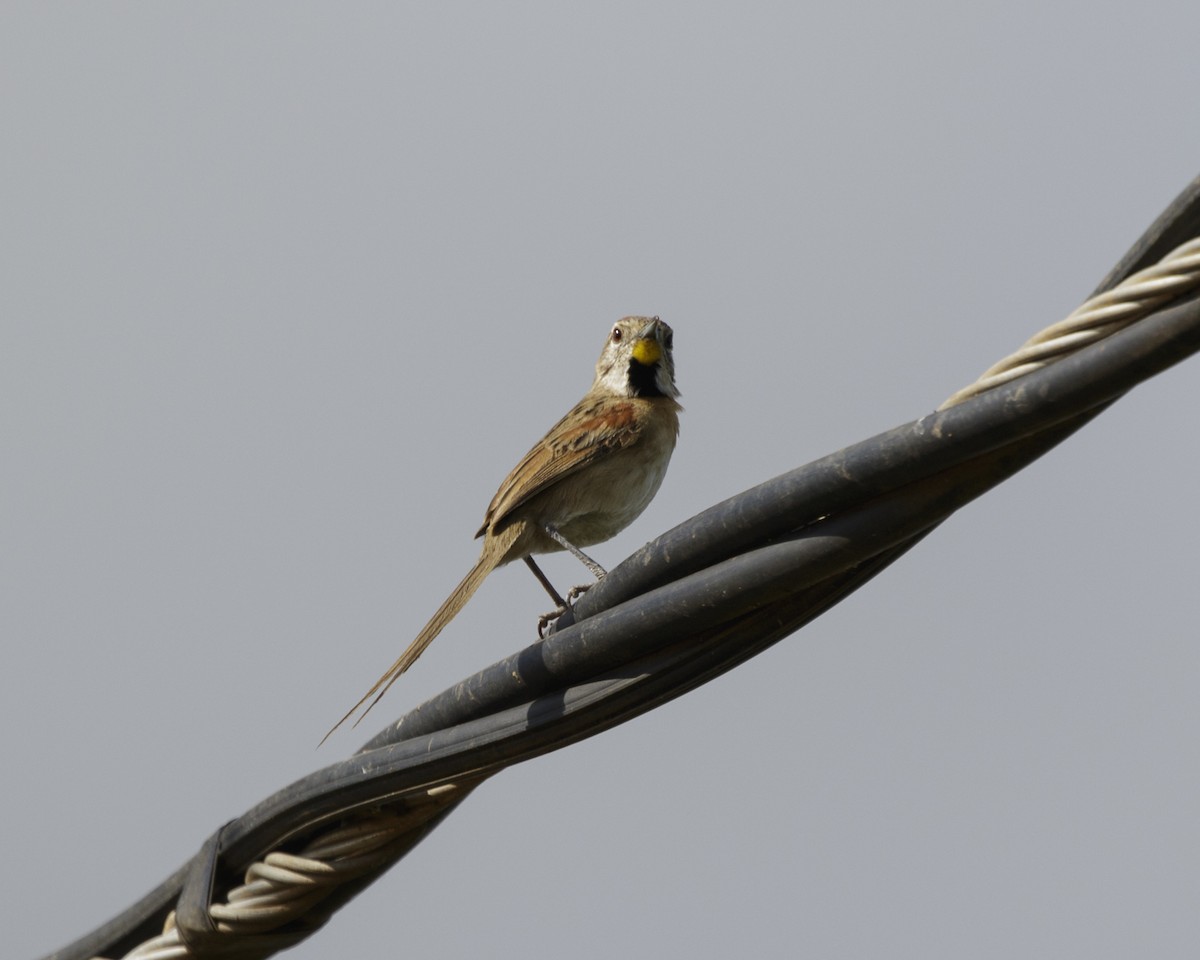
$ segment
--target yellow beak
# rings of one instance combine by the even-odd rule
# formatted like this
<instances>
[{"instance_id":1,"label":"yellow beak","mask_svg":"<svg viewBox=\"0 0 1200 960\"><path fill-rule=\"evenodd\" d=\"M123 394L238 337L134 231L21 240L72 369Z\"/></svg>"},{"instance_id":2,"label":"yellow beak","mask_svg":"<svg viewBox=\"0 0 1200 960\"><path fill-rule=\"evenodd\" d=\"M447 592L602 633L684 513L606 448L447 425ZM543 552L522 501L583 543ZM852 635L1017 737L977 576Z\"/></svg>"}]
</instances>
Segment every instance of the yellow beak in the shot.
<instances>
[{"instance_id":1,"label":"yellow beak","mask_svg":"<svg viewBox=\"0 0 1200 960\"><path fill-rule=\"evenodd\" d=\"M662 350L658 340L651 338L645 338L635 343L632 349L632 356L638 363L648 366L657 362L662 357Z\"/></svg>"}]
</instances>

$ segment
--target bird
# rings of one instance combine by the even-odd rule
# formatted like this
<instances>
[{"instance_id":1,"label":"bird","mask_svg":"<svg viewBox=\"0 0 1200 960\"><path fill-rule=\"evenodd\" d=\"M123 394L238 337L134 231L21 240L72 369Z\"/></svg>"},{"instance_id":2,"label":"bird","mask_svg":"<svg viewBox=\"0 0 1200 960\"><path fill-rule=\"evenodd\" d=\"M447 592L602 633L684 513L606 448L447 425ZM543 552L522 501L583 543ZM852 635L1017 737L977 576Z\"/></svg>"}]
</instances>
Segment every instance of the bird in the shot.
<instances>
[{"instance_id":1,"label":"bird","mask_svg":"<svg viewBox=\"0 0 1200 960\"><path fill-rule=\"evenodd\" d=\"M533 559L533 555L566 550L579 559L599 581L607 572L581 549L611 538L631 524L645 509L661 486L678 437L680 405L675 381L672 328L658 317L628 316L616 322L606 336L591 388L512 469L490 501L476 537L484 540L479 559L401 655L324 737L321 743L370 700L353 725L357 725L468 602L486 577L496 568L521 558L558 606L539 620L539 631L588 586L575 587L562 599Z\"/></svg>"}]
</instances>

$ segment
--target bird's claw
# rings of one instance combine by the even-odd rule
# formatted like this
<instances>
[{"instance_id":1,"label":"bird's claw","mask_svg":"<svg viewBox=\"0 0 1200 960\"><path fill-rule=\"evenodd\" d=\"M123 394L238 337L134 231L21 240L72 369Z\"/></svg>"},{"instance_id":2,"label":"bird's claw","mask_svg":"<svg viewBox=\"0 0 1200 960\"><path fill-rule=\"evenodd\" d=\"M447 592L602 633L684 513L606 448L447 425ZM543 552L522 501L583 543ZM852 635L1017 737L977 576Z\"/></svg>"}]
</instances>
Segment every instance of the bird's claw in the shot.
<instances>
[{"instance_id":1,"label":"bird's claw","mask_svg":"<svg viewBox=\"0 0 1200 960\"><path fill-rule=\"evenodd\" d=\"M545 639L549 634L554 623L573 607L578 598L588 591L594 584L583 584L571 587L567 593L565 604L539 616L537 629L539 639Z\"/></svg>"},{"instance_id":2,"label":"bird's claw","mask_svg":"<svg viewBox=\"0 0 1200 960\"><path fill-rule=\"evenodd\" d=\"M580 596L587 592L595 584L583 584L572 586L567 593L566 600L568 606L573 606Z\"/></svg>"},{"instance_id":3,"label":"bird's claw","mask_svg":"<svg viewBox=\"0 0 1200 960\"><path fill-rule=\"evenodd\" d=\"M539 639L545 639L549 634L551 626L567 611L569 606L565 605L546 613L541 614L538 618L537 630Z\"/></svg>"}]
</instances>

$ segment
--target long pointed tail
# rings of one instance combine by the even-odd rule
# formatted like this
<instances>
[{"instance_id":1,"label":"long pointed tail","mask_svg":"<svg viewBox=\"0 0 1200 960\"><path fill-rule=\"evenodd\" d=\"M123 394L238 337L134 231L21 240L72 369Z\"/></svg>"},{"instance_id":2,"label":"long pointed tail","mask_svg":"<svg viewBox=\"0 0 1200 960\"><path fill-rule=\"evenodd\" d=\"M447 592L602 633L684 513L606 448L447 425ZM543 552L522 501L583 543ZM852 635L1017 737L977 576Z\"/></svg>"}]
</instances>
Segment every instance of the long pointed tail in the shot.
<instances>
[{"instance_id":1,"label":"long pointed tail","mask_svg":"<svg viewBox=\"0 0 1200 960\"><path fill-rule=\"evenodd\" d=\"M360 722L392 685L420 656L430 644L467 603L490 572L506 558L506 552L517 532L510 528L495 536L489 535L479 558L473 567L440 607L408 647L395 662L345 715L322 738L321 744L366 703L370 702L355 721L354 727Z\"/></svg>"}]
</instances>

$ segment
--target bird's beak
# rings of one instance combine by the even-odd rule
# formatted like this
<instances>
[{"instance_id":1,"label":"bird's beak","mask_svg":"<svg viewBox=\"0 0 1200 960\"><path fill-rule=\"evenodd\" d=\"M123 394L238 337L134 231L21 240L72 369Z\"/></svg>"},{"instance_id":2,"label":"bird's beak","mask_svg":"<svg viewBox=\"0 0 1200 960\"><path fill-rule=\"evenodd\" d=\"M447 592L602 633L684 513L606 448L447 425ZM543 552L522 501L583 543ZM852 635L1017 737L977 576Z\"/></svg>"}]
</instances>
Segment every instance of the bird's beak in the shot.
<instances>
[{"instance_id":1,"label":"bird's beak","mask_svg":"<svg viewBox=\"0 0 1200 960\"><path fill-rule=\"evenodd\" d=\"M649 320L643 328L638 333L638 339L658 338L661 322L659 317L655 316Z\"/></svg>"},{"instance_id":2,"label":"bird's beak","mask_svg":"<svg viewBox=\"0 0 1200 960\"><path fill-rule=\"evenodd\" d=\"M659 339L661 328L659 318L653 318L637 333L637 340L632 349L632 356L639 363L647 366L652 365L660 360L662 356L662 347Z\"/></svg>"}]
</instances>

